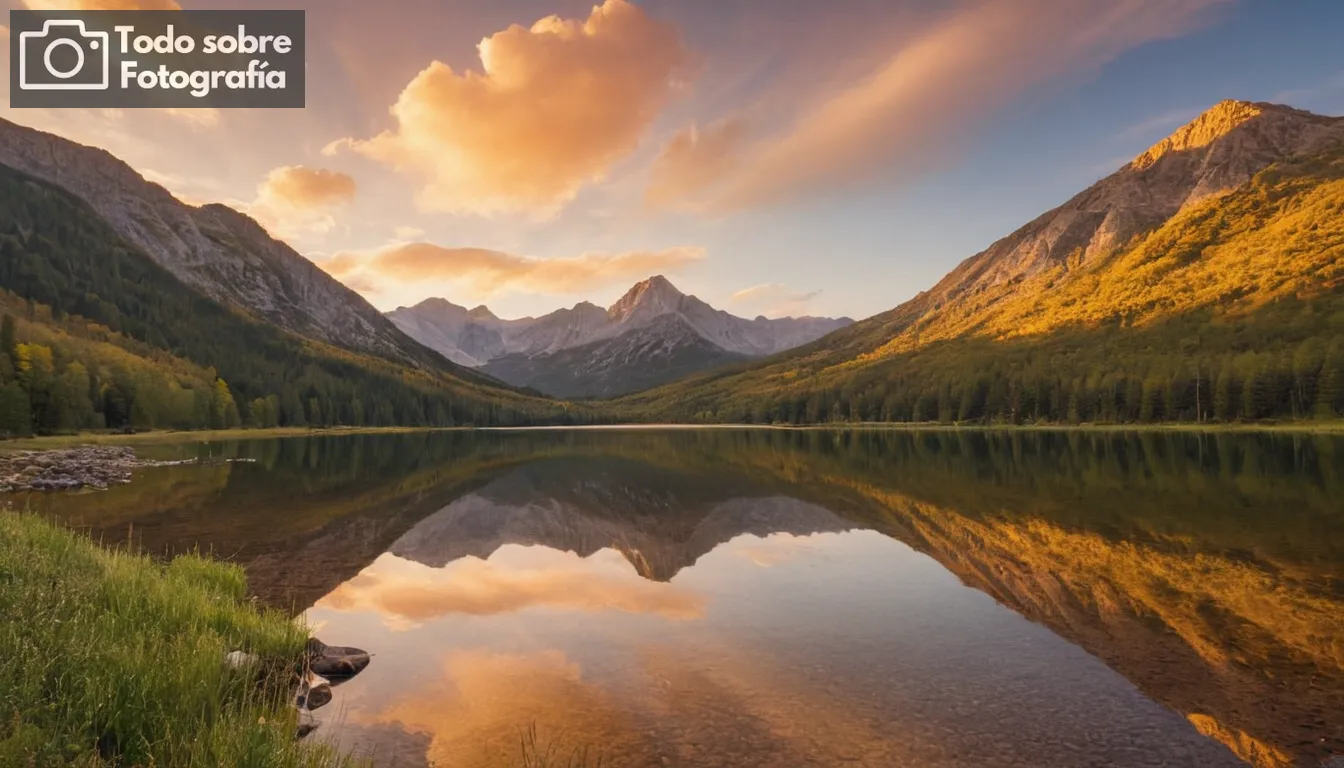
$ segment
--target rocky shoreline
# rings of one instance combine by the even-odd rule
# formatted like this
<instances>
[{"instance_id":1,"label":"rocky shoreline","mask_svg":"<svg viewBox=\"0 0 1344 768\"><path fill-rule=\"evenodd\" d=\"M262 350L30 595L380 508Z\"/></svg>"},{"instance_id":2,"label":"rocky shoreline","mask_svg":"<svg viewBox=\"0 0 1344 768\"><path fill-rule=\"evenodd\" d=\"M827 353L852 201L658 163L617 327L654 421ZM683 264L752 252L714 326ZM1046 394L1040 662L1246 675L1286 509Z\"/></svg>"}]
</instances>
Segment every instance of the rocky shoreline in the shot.
<instances>
[{"instance_id":1,"label":"rocky shoreline","mask_svg":"<svg viewBox=\"0 0 1344 768\"><path fill-rule=\"evenodd\" d=\"M86 489L106 490L109 486L130 483L133 471L144 467L172 465L187 462L160 462L140 459L130 447L84 445L73 448L43 451L24 451L0 455L0 493L30 490L45 491L65 491Z\"/></svg>"}]
</instances>

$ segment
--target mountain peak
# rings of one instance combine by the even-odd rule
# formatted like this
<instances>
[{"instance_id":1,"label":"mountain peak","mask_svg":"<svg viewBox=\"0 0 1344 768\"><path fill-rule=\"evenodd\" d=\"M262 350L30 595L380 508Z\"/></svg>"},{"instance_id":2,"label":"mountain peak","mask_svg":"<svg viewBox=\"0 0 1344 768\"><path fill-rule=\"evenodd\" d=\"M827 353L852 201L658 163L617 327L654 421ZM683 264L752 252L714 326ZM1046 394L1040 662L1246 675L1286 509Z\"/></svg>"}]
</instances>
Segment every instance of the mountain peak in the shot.
<instances>
[{"instance_id":1,"label":"mountain peak","mask_svg":"<svg viewBox=\"0 0 1344 768\"><path fill-rule=\"evenodd\" d=\"M661 275L655 275L635 285L609 309L609 315L614 318L624 318L639 310L647 312L650 316L676 310L684 296L668 279Z\"/></svg>"},{"instance_id":2,"label":"mountain peak","mask_svg":"<svg viewBox=\"0 0 1344 768\"><path fill-rule=\"evenodd\" d=\"M498 320L498 318L487 306L482 304L475 307L468 312L469 317L476 320Z\"/></svg>"},{"instance_id":3,"label":"mountain peak","mask_svg":"<svg viewBox=\"0 0 1344 768\"><path fill-rule=\"evenodd\" d=\"M1263 119L1271 115L1280 122L1297 123L1330 120L1314 114L1282 105L1263 102L1251 102L1227 99L1216 104L1140 155L1130 165L1139 171L1150 167L1167 155L1174 152L1184 152L1209 146L1238 128L1252 121L1268 122Z\"/></svg>"}]
</instances>

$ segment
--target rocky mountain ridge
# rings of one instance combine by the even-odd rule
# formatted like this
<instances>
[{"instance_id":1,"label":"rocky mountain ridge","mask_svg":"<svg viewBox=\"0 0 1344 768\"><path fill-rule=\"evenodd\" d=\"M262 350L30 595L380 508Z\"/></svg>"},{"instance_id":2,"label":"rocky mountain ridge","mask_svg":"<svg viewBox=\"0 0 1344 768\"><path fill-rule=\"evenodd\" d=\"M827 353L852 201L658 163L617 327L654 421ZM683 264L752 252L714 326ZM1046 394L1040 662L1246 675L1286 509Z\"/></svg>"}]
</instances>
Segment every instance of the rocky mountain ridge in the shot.
<instances>
[{"instance_id":1,"label":"rocky mountain ridge","mask_svg":"<svg viewBox=\"0 0 1344 768\"><path fill-rule=\"evenodd\" d=\"M405 335L368 302L270 234L252 218L218 203L195 207L179 201L163 187L148 180L108 152L0 119L0 163L66 190L87 203L119 235L188 286L213 299L306 338L424 368L445 367L440 357Z\"/></svg>"},{"instance_id":2,"label":"rocky mountain ridge","mask_svg":"<svg viewBox=\"0 0 1344 768\"><path fill-rule=\"evenodd\" d=\"M1071 273L1084 271L1187 209L1241 187L1271 164L1320 151L1344 139L1344 118L1321 116L1282 105L1226 100L1214 106L1107 177L961 263L930 290L891 311L871 319L864 324L894 323L893 332L933 313L970 315L995 303L1016 284L1061 265Z\"/></svg>"},{"instance_id":3,"label":"rocky mountain ridge","mask_svg":"<svg viewBox=\"0 0 1344 768\"><path fill-rule=\"evenodd\" d=\"M487 373L515 386L529 386L557 396L588 396L617 394L666 382L702 370L745 359L770 355L802 345L853 322L847 318L740 318L713 307L694 296L685 295L661 274L636 284L607 310L586 301L536 318L501 320L483 306L470 310L439 298L395 310L387 316L407 334L459 364L481 367Z\"/></svg>"}]
</instances>

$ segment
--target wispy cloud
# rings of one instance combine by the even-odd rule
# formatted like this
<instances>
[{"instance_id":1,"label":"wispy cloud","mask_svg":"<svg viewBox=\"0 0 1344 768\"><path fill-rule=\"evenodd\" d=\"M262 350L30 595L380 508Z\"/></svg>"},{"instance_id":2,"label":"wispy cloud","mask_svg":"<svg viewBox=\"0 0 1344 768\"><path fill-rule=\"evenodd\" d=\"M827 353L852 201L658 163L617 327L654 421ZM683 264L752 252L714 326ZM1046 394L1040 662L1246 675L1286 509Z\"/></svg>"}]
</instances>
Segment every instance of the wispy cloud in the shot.
<instances>
[{"instance_id":1,"label":"wispy cloud","mask_svg":"<svg viewBox=\"0 0 1344 768\"><path fill-rule=\"evenodd\" d=\"M690 206L720 212L789 201L871 181L913 176L935 167L990 114L1033 85L1096 67L1141 43L1179 35L1205 20L1209 9L1229 0L981 0L963 5L890 54L875 70L837 91L801 104L795 119L785 129L755 137L732 152L704 137L718 134L679 134L664 152L660 165L678 156L694 168L684 175L697 183L686 190ZM649 197L663 200L668 185L658 183L671 175L667 168L659 168Z\"/></svg>"},{"instance_id":2,"label":"wispy cloud","mask_svg":"<svg viewBox=\"0 0 1344 768\"><path fill-rule=\"evenodd\" d=\"M739 290L731 295L730 299L733 303L747 307L768 317L800 316L809 314L812 301L822 294L821 290L803 292L791 290L784 283L772 282L753 286Z\"/></svg>"},{"instance_id":3,"label":"wispy cloud","mask_svg":"<svg viewBox=\"0 0 1344 768\"><path fill-rule=\"evenodd\" d=\"M341 253L319 263L321 267L343 281L359 278L372 281L388 280L405 284L431 280L451 282L475 297L486 298L507 290L548 294L580 294L625 284L658 272L673 272L706 258L704 250L696 247L681 247L659 250L612 253L589 253L571 257L537 258L481 248L443 246L420 242L416 243L395 243L375 253Z\"/></svg>"},{"instance_id":4,"label":"wispy cloud","mask_svg":"<svg viewBox=\"0 0 1344 768\"><path fill-rule=\"evenodd\" d=\"M32 10L181 10L179 3L174 0L23 0L24 4Z\"/></svg>"},{"instance_id":5,"label":"wispy cloud","mask_svg":"<svg viewBox=\"0 0 1344 768\"><path fill-rule=\"evenodd\" d=\"M1132 140L1164 137L1183 125L1198 117L1207 107L1193 107L1168 110L1151 116L1128 126L1116 134L1116 140Z\"/></svg>"},{"instance_id":6,"label":"wispy cloud","mask_svg":"<svg viewBox=\"0 0 1344 768\"><path fill-rule=\"evenodd\" d=\"M1309 86L1281 91L1271 97L1271 101L1303 108L1320 107L1317 102L1328 102L1330 110L1334 112L1344 111L1344 71L1340 71L1325 79Z\"/></svg>"}]
</instances>

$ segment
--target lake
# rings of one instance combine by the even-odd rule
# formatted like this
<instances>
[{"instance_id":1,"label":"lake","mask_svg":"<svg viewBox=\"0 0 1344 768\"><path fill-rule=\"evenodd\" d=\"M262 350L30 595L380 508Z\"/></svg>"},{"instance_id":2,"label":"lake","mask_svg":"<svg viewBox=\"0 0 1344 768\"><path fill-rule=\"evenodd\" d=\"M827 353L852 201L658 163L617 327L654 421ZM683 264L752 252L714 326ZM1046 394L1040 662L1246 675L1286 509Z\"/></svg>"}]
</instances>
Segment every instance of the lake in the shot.
<instances>
[{"instance_id":1,"label":"lake","mask_svg":"<svg viewBox=\"0 0 1344 768\"><path fill-rule=\"evenodd\" d=\"M146 447L142 454L201 462L141 470L132 484L92 495L32 495L18 500L110 543L126 542L163 555L199 548L244 565L258 599L303 615L324 642L362 647L376 655L366 672L338 688L317 735L386 765L494 766L523 764L522 743L565 766L1321 766L1344 747L1344 438L1283 433L678 430L493 431L324 436Z\"/></svg>"}]
</instances>

